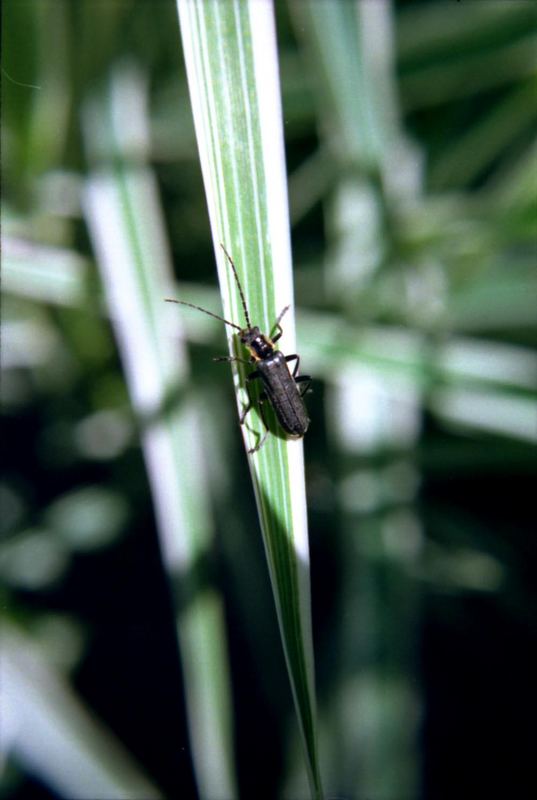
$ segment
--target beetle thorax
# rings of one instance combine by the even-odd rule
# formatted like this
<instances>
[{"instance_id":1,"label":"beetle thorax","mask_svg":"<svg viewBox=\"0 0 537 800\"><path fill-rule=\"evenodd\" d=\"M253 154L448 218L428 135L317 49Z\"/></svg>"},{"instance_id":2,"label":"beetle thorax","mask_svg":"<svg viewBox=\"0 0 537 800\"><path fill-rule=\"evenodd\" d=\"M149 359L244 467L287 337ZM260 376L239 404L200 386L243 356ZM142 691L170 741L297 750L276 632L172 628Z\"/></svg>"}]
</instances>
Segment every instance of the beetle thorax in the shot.
<instances>
[{"instance_id":1,"label":"beetle thorax","mask_svg":"<svg viewBox=\"0 0 537 800\"><path fill-rule=\"evenodd\" d=\"M264 359L270 356L274 351L274 345L260 330L257 326L247 329L243 329L240 333L241 342L247 346L253 358L256 360Z\"/></svg>"}]
</instances>

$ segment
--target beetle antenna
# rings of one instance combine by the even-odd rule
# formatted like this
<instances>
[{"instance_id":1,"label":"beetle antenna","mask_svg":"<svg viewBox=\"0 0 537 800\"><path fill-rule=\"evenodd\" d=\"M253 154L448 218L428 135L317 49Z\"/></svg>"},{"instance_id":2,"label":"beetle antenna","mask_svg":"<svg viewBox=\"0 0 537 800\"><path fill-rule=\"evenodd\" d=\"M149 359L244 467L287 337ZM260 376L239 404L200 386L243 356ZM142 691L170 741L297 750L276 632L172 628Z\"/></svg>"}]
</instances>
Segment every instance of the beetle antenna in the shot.
<instances>
[{"instance_id":1,"label":"beetle antenna","mask_svg":"<svg viewBox=\"0 0 537 800\"><path fill-rule=\"evenodd\" d=\"M210 311L198 306L185 301L182 301L170 298L165 298L165 301L184 305L189 307L200 311L218 320L223 322L228 325L231 326L240 331L242 330L239 326Z\"/></svg>"},{"instance_id":2,"label":"beetle antenna","mask_svg":"<svg viewBox=\"0 0 537 800\"><path fill-rule=\"evenodd\" d=\"M252 328L251 322L249 316L245 298L235 265L231 257L222 243L221 242L221 247L225 254L231 266L237 284L241 299L242 305L244 312L248 328Z\"/></svg>"}]
</instances>

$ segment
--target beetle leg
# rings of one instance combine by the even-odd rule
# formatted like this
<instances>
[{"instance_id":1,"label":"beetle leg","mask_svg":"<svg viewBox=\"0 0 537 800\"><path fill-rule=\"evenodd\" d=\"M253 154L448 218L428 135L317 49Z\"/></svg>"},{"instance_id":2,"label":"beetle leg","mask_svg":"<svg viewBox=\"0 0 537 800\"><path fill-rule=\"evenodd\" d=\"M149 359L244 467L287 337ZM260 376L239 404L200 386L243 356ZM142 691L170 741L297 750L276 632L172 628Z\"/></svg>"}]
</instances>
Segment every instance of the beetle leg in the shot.
<instances>
[{"instance_id":1,"label":"beetle leg","mask_svg":"<svg viewBox=\"0 0 537 800\"><path fill-rule=\"evenodd\" d=\"M256 369L246 377L247 382L245 387L248 395L248 403L245 408L242 412L240 416L240 424L243 425L246 417L252 407L254 403L250 394L249 386L248 382L261 376Z\"/></svg>"},{"instance_id":2,"label":"beetle leg","mask_svg":"<svg viewBox=\"0 0 537 800\"><path fill-rule=\"evenodd\" d=\"M278 332L276 335L271 337L273 343L277 342L281 337L283 333L283 330L280 324L281 320L290 307L288 304L280 313L272 329L276 329Z\"/></svg>"},{"instance_id":3,"label":"beetle leg","mask_svg":"<svg viewBox=\"0 0 537 800\"><path fill-rule=\"evenodd\" d=\"M258 404L259 411L265 430L265 431L259 442L252 448L248 449L249 454L256 452L262 447L269 433L269 428L265 416L263 408L263 401L267 399L265 392L262 392L259 397ZM249 401L247 405L242 412L240 416L240 424L243 425L247 415L253 407L254 402L251 397L247 383L246 385ZM254 378L259 376L254 375Z\"/></svg>"},{"instance_id":4,"label":"beetle leg","mask_svg":"<svg viewBox=\"0 0 537 800\"><path fill-rule=\"evenodd\" d=\"M247 405L243 410L240 416L239 420L241 427L244 423L246 417L252 407L252 402L250 399Z\"/></svg>"},{"instance_id":5,"label":"beetle leg","mask_svg":"<svg viewBox=\"0 0 537 800\"><path fill-rule=\"evenodd\" d=\"M261 439L255 447L249 449L248 452L250 454L259 451L265 442L269 432L268 428L263 435Z\"/></svg>"},{"instance_id":6,"label":"beetle leg","mask_svg":"<svg viewBox=\"0 0 537 800\"><path fill-rule=\"evenodd\" d=\"M263 403L267 398L265 392L262 392L259 397L259 404L258 406L260 415L265 428L265 431L259 442L252 448L247 451L251 454L260 450L264 443L269 433L269 428L265 416L263 408Z\"/></svg>"},{"instance_id":7,"label":"beetle leg","mask_svg":"<svg viewBox=\"0 0 537 800\"><path fill-rule=\"evenodd\" d=\"M303 396L307 393L312 382L312 378L307 375L302 375L304 376L299 376L295 378L295 383L299 384L305 382L305 386L299 388L300 395Z\"/></svg>"},{"instance_id":8,"label":"beetle leg","mask_svg":"<svg viewBox=\"0 0 537 800\"><path fill-rule=\"evenodd\" d=\"M250 394L249 387L248 383L246 383L246 389L248 397L248 402L246 406L242 411L239 420L241 427L244 423L247 415L253 406L253 402Z\"/></svg>"},{"instance_id":9,"label":"beetle leg","mask_svg":"<svg viewBox=\"0 0 537 800\"><path fill-rule=\"evenodd\" d=\"M294 360L296 360L296 364L295 365L292 373L292 377L296 379L297 374L298 372L300 361L300 356L296 354L295 354L284 357L287 363L288 363Z\"/></svg>"}]
</instances>

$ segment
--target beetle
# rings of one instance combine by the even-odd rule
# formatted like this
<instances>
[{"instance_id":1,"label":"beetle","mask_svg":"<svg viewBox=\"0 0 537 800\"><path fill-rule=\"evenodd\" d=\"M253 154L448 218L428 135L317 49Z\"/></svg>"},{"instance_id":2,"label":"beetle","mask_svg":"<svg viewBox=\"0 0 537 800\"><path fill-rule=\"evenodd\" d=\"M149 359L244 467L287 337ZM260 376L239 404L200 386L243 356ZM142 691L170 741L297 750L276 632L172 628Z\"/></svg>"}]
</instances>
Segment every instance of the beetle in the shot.
<instances>
[{"instance_id":1,"label":"beetle","mask_svg":"<svg viewBox=\"0 0 537 800\"><path fill-rule=\"evenodd\" d=\"M219 362L239 362L250 366L255 365L255 369L247 375L248 404L240 415L240 425L244 424L247 415L254 404L249 389L250 383L254 380L262 380L263 389L259 397L259 411L266 432L255 446L247 451L253 453L260 449L268 436L269 428L263 410L263 402L268 401L275 413L280 426L290 437L297 439L304 436L309 426L309 420L303 398L311 383L311 376L298 374L300 359L299 354L285 355L274 346L284 333L280 323L290 306L285 307L279 315L274 326L277 332L272 338L262 333L259 327L252 325L243 291L234 262L222 243L221 245L231 267L239 292L247 326L242 327L210 311L188 302L167 298L166 301L184 305L200 311L221 321L237 330L241 342L250 352L250 360L232 356L217 357L212 360ZM288 363L296 361L292 373Z\"/></svg>"}]
</instances>

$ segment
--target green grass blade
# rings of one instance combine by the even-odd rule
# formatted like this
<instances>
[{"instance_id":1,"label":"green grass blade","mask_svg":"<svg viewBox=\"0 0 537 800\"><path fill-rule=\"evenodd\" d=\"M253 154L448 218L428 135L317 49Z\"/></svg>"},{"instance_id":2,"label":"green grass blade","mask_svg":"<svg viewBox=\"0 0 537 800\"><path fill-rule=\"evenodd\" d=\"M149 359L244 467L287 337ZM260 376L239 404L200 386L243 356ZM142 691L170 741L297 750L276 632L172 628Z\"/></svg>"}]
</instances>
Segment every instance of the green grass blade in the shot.
<instances>
[{"instance_id":1,"label":"green grass blade","mask_svg":"<svg viewBox=\"0 0 537 800\"><path fill-rule=\"evenodd\" d=\"M255 2L179 2L178 9L199 150L226 319L243 325L245 321L237 288L220 246L222 242L235 260L252 321L268 333L283 307L291 303L280 348L289 354L295 352L292 276L283 143L274 24L270 4ZM312 796L321 797L316 747L313 657L310 624L309 565L302 443L270 435L261 450L248 456L291 685L305 747ZM250 414L243 431L248 449L256 444L264 428L255 412ZM240 411L247 402L243 367L233 370ZM230 352L236 352L233 332L228 330Z\"/></svg>"},{"instance_id":2,"label":"green grass blade","mask_svg":"<svg viewBox=\"0 0 537 800\"><path fill-rule=\"evenodd\" d=\"M394 74L394 27L391 0L378 0L374 3L335 3L305 0L290 5L297 33L303 41L316 73L315 90L324 139L338 161L359 167L352 176L355 180L359 171L374 171L380 168L393 183L390 165L385 163L388 147L401 142L401 132Z\"/></svg>"},{"instance_id":3,"label":"green grass blade","mask_svg":"<svg viewBox=\"0 0 537 800\"><path fill-rule=\"evenodd\" d=\"M87 106L84 122L87 148L95 165L84 192L86 217L103 280L134 408L141 418L142 444L152 490L163 559L175 592L177 621L194 766L201 796L225 800L235 794L232 760L231 704L223 613L219 594L202 579L198 586L197 566L211 548L212 526L207 507L206 467L203 456L203 444L196 432L202 428L194 399L188 395L188 364L184 347L173 339L171 311L163 302L171 282L171 268L154 178L144 161L147 148L143 80L137 71L127 70L116 75L106 95ZM192 589L185 598L184 585Z\"/></svg>"},{"instance_id":4,"label":"green grass blade","mask_svg":"<svg viewBox=\"0 0 537 800\"><path fill-rule=\"evenodd\" d=\"M52 666L44 648L6 618L1 620L2 648L2 736L4 752L53 790L58 797L100 797L135 800L157 800L163 796L158 788L150 781L136 761L75 693L63 674ZM2 788L6 791L7 781Z\"/></svg>"}]
</instances>

